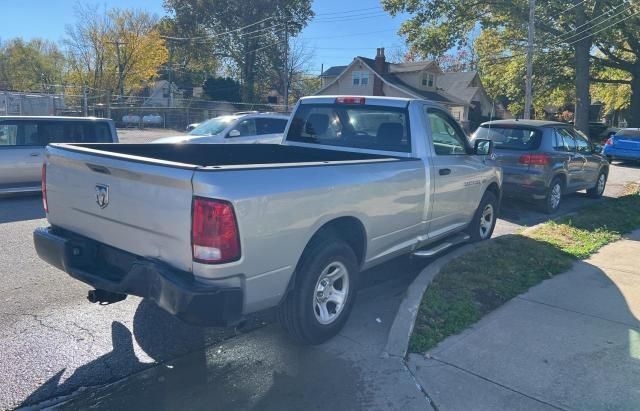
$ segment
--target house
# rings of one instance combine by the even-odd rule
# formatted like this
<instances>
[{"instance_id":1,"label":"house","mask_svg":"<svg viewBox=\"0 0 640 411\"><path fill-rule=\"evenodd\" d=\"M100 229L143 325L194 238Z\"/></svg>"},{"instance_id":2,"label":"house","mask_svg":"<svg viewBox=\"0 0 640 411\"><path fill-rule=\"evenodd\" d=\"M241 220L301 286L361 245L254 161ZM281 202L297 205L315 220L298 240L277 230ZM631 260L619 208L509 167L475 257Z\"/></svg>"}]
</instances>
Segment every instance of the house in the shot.
<instances>
[{"instance_id":1,"label":"house","mask_svg":"<svg viewBox=\"0 0 640 411\"><path fill-rule=\"evenodd\" d=\"M437 102L448 108L454 118L458 120L466 129L475 128L481 121L495 116L493 103L484 90L477 72L447 73L443 72L435 61L426 61L395 64L386 61L384 48L378 48L376 58L372 59L358 56L347 66L336 66L328 69L320 75L322 87L315 95L350 95L387 96L425 99Z\"/></svg>"},{"instance_id":2,"label":"house","mask_svg":"<svg viewBox=\"0 0 640 411\"><path fill-rule=\"evenodd\" d=\"M182 97L182 91L177 87L175 83L170 83L166 80L160 80L154 82L152 85L144 90L143 94L147 96L144 100L143 107L168 107L175 106L175 100ZM172 96L174 100L172 105L171 101ZM173 91L173 96L171 95L171 91Z\"/></svg>"}]
</instances>

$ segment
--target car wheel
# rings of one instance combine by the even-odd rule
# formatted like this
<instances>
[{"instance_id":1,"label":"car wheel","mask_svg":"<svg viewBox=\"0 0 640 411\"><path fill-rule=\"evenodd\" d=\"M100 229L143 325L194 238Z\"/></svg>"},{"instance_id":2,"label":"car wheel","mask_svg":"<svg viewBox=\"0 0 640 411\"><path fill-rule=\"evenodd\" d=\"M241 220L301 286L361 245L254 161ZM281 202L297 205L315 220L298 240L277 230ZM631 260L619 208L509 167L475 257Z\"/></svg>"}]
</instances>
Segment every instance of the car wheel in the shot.
<instances>
[{"instance_id":1,"label":"car wheel","mask_svg":"<svg viewBox=\"0 0 640 411\"><path fill-rule=\"evenodd\" d=\"M338 334L346 322L354 303L357 289L358 265L356 257L351 247L343 241L332 237L320 237L313 240L304 254L297 270L294 287L288 294L278 308L278 318L281 325L293 339L303 344L319 344Z\"/></svg>"},{"instance_id":2,"label":"car wheel","mask_svg":"<svg viewBox=\"0 0 640 411\"><path fill-rule=\"evenodd\" d=\"M560 207L563 195L563 186L562 181L558 178L554 178L548 189L546 197L544 200L544 211L548 214L552 214L558 211Z\"/></svg>"},{"instance_id":3,"label":"car wheel","mask_svg":"<svg viewBox=\"0 0 640 411\"><path fill-rule=\"evenodd\" d=\"M467 230L472 242L482 241L490 238L494 230L497 219L498 201L494 193L486 191L475 213L472 221Z\"/></svg>"},{"instance_id":4,"label":"car wheel","mask_svg":"<svg viewBox=\"0 0 640 411\"><path fill-rule=\"evenodd\" d=\"M595 186L587 190L588 195L593 198L599 198L603 195L606 185L607 179L607 175L605 171L601 171L598 176Z\"/></svg>"}]
</instances>

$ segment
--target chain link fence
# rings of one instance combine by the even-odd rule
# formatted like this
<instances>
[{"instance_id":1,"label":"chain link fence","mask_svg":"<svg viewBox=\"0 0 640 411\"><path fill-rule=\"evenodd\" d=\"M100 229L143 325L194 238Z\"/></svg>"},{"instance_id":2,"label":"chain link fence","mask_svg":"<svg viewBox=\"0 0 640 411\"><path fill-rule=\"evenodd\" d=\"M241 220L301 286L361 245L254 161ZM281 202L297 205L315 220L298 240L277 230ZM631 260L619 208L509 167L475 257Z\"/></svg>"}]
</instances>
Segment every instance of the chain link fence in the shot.
<instances>
[{"instance_id":1,"label":"chain link fence","mask_svg":"<svg viewBox=\"0 0 640 411\"><path fill-rule=\"evenodd\" d=\"M201 122L214 117L241 112L285 112L284 105L213 101L199 99L173 99L169 97L127 97L111 96L106 93L99 95L90 95L64 93L56 94L15 92L11 91L0 91L0 115L67 116L93 116L113 119L118 128L164 128L184 131L188 125Z\"/></svg>"}]
</instances>

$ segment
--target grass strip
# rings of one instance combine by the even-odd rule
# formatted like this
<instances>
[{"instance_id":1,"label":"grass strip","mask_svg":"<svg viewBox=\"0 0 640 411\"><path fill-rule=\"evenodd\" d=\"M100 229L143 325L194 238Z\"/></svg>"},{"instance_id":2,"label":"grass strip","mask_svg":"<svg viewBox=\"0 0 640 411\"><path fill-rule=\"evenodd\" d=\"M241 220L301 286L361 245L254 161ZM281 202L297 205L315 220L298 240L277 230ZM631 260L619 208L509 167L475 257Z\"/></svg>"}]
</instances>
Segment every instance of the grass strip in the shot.
<instances>
[{"instance_id":1,"label":"grass strip","mask_svg":"<svg viewBox=\"0 0 640 411\"><path fill-rule=\"evenodd\" d=\"M504 303L544 280L569 270L574 260L587 258L605 245L615 241L640 226L640 187L636 185L627 185L624 196L617 198L608 198L566 217L540 225L519 234L504 236L487 241L468 253L446 264L429 287L422 300L409 346L411 352L424 352L434 347L446 337L459 333Z\"/></svg>"}]
</instances>

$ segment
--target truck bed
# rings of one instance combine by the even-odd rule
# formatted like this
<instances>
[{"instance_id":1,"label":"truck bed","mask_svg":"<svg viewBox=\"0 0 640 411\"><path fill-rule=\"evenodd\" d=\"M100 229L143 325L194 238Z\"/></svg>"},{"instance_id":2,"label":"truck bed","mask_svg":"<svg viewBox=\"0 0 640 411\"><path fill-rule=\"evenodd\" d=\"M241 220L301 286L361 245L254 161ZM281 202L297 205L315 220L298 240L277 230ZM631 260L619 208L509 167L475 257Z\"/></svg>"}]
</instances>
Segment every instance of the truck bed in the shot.
<instances>
[{"instance_id":1,"label":"truck bed","mask_svg":"<svg viewBox=\"0 0 640 411\"><path fill-rule=\"evenodd\" d=\"M395 157L363 153L271 144L227 144L221 145L209 144L64 144L55 146L59 148L81 151L87 151L91 150L91 154L107 156L111 153L118 155L132 156L131 160L144 161L155 160L180 164L188 166L223 168L227 166L234 169L238 166L275 165L288 165L312 163L341 162L383 161L396 160Z\"/></svg>"}]
</instances>

